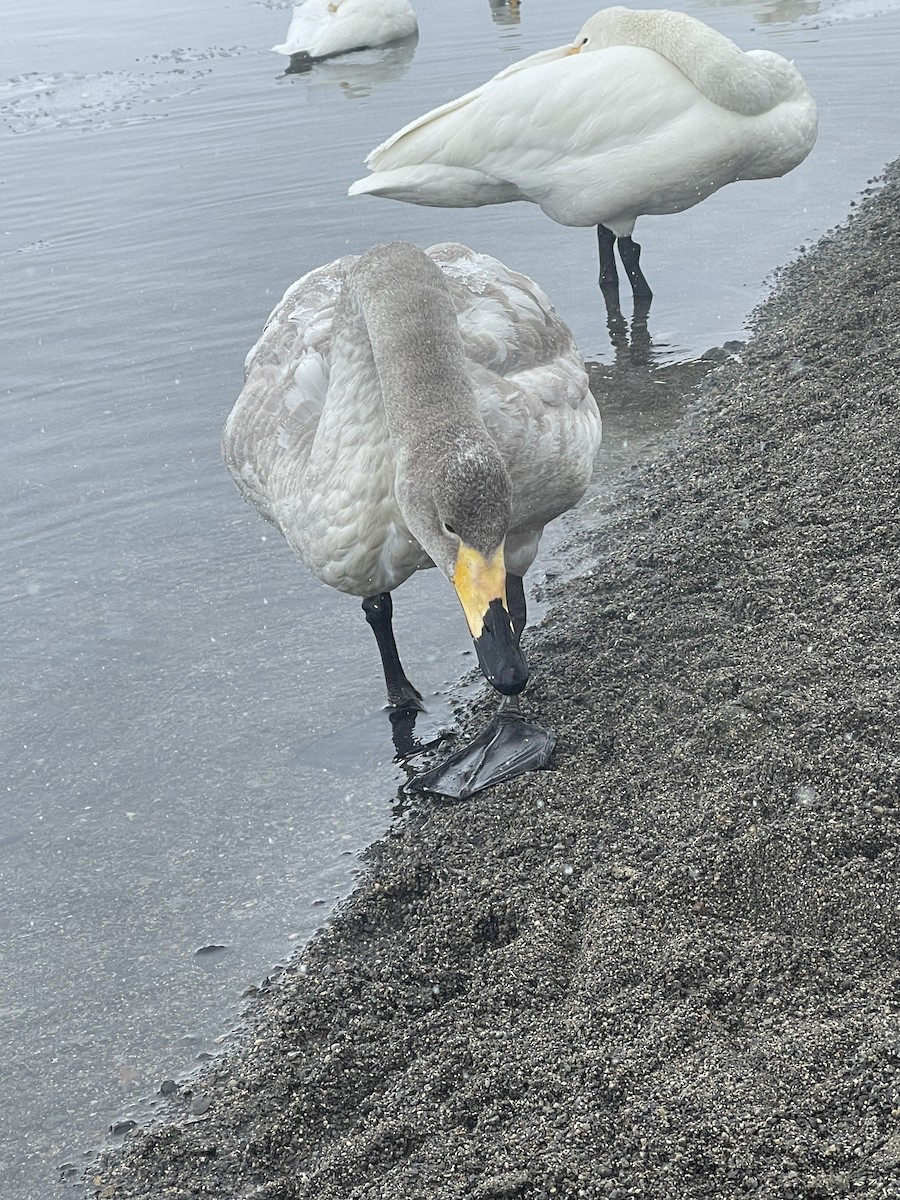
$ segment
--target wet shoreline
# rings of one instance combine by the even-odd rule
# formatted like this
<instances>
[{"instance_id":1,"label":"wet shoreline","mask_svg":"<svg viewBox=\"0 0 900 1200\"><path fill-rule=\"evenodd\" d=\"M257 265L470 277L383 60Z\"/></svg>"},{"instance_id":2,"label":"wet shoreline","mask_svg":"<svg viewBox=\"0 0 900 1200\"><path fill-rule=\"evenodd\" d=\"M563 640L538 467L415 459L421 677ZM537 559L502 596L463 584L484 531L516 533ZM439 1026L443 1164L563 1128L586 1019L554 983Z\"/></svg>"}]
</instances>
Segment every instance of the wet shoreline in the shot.
<instances>
[{"instance_id":1,"label":"wet shoreline","mask_svg":"<svg viewBox=\"0 0 900 1200\"><path fill-rule=\"evenodd\" d=\"M783 272L746 348L706 376L671 448L637 470L609 499L609 520L575 540L571 556L591 568L547 588L552 611L530 640L530 713L559 734L554 767L459 804L423 804L368 854L366 878L298 961L259 999L242 1042L170 1098L165 1122L135 1134L89 1173L91 1196L354 1200L404 1197L637 1198L895 1196L900 1188L900 1017L898 807L897 375L900 370L900 174L896 165L848 224Z\"/></svg>"}]
</instances>

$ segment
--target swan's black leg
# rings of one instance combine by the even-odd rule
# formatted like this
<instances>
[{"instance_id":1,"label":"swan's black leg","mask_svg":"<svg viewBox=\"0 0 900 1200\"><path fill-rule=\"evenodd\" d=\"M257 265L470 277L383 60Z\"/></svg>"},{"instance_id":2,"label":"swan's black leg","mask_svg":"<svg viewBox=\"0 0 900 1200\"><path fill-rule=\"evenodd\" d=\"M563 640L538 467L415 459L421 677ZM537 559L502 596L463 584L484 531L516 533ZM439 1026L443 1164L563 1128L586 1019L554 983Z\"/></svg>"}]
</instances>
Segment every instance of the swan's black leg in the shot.
<instances>
[{"instance_id":1,"label":"swan's black leg","mask_svg":"<svg viewBox=\"0 0 900 1200\"><path fill-rule=\"evenodd\" d=\"M507 604L517 644L520 642L527 618L527 607L522 576L517 575L507 572L506 581L506 592Z\"/></svg>"},{"instance_id":2,"label":"swan's black leg","mask_svg":"<svg viewBox=\"0 0 900 1200\"><path fill-rule=\"evenodd\" d=\"M381 656L388 696L388 703L392 708L425 711L421 695L406 677L398 653L392 627L392 599L389 591L364 598L362 602L363 611L376 639Z\"/></svg>"},{"instance_id":3,"label":"swan's black leg","mask_svg":"<svg viewBox=\"0 0 900 1200\"><path fill-rule=\"evenodd\" d=\"M523 577L507 572L506 581L506 590L507 606L517 644L519 644L527 621L527 606L524 588ZM521 710L520 695L502 696L498 708L498 714L519 715Z\"/></svg>"},{"instance_id":4,"label":"swan's black leg","mask_svg":"<svg viewBox=\"0 0 900 1200\"><path fill-rule=\"evenodd\" d=\"M632 287L635 303L636 315L638 304L641 308L641 316L645 319L649 309L653 294L639 265L641 248L631 237L618 237L618 248L621 259Z\"/></svg>"},{"instance_id":5,"label":"swan's black leg","mask_svg":"<svg viewBox=\"0 0 900 1200\"><path fill-rule=\"evenodd\" d=\"M600 223L597 227L600 265L599 285L605 296L608 292L613 292L618 296L619 282L614 250L616 237L610 229Z\"/></svg>"},{"instance_id":6,"label":"swan's black leg","mask_svg":"<svg viewBox=\"0 0 900 1200\"><path fill-rule=\"evenodd\" d=\"M527 606L524 588L523 577L507 572L506 581L506 592L507 606L517 644L519 644L527 621ZM520 694L501 696L497 712L509 716L519 716L521 712Z\"/></svg>"}]
</instances>

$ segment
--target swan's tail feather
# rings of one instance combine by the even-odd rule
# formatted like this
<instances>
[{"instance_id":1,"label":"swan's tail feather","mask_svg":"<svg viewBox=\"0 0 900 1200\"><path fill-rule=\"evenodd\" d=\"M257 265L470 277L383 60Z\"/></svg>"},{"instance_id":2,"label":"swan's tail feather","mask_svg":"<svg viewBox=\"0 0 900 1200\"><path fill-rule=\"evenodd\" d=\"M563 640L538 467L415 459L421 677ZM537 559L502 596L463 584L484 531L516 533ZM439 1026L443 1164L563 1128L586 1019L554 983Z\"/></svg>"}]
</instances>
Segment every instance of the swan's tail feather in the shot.
<instances>
[{"instance_id":1,"label":"swan's tail feather","mask_svg":"<svg viewBox=\"0 0 900 1200\"><path fill-rule=\"evenodd\" d=\"M440 207L475 207L508 202L524 198L515 185L472 169L433 163L424 164L378 172L354 182L347 191L350 196L369 194L425 206Z\"/></svg>"}]
</instances>

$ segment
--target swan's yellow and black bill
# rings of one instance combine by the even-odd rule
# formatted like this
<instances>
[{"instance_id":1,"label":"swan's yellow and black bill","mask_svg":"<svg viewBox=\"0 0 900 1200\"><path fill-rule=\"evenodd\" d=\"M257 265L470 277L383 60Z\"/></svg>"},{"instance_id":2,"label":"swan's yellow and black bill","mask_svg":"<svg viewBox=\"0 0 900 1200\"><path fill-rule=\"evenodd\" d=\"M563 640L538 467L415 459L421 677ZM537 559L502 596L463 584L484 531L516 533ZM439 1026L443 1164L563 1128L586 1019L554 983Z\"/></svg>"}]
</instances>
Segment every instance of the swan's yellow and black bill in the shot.
<instances>
[{"instance_id":1,"label":"swan's yellow and black bill","mask_svg":"<svg viewBox=\"0 0 900 1200\"><path fill-rule=\"evenodd\" d=\"M529 671L516 639L506 604L506 574L502 547L489 559L462 542L459 549L453 582L463 608L474 642L481 670L493 687L506 696L522 692L527 682Z\"/></svg>"}]
</instances>

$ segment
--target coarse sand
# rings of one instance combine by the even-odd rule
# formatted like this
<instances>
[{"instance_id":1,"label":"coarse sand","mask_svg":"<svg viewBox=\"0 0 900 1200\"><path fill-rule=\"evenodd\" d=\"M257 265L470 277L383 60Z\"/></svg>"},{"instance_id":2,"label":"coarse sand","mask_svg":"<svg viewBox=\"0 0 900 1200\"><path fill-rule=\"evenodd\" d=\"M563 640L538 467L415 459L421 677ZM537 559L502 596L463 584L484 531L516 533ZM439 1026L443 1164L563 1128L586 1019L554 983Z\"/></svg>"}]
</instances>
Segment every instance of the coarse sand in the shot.
<instances>
[{"instance_id":1,"label":"coarse sand","mask_svg":"<svg viewBox=\"0 0 900 1200\"><path fill-rule=\"evenodd\" d=\"M302 956L254 1002L245 1035L201 1076L174 1090L162 1122L134 1133L88 1172L89 1195L107 1198L254 1200L623 1199L900 1197L900 742L898 626L900 347L900 168L895 164L846 225L784 271L745 348L707 374L670 446L621 481L602 523L570 547L583 573L551 585L552 613L528 636L530 715L559 733L554 766L459 803L417 802L391 836L368 852L364 880Z\"/></svg>"}]
</instances>

